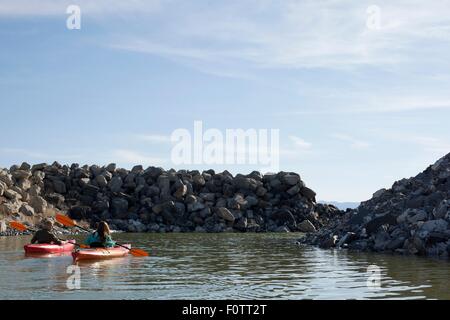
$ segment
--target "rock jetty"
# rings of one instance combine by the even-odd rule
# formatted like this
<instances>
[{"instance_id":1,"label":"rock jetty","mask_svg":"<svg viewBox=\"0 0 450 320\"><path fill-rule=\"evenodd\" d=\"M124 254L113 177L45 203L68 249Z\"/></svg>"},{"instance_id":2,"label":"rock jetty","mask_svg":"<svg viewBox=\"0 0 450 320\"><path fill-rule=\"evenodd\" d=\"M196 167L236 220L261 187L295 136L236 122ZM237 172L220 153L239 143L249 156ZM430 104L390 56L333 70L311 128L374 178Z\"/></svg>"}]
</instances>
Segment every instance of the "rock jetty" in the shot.
<instances>
[{"instance_id":1,"label":"rock jetty","mask_svg":"<svg viewBox=\"0 0 450 320\"><path fill-rule=\"evenodd\" d=\"M375 192L370 200L364 202L355 210L348 210L345 214L337 216L324 228L299 240L301 243L314 244L326 249L332 247L381 252L395 252L409 254L447 257L450 251L450 153L416 176L408 179L403 179L394 183L391 189L383 189Z\"/></svg>"},{"instance_id":2,"label":"rock jetty","mask_svg":"<svg viewBox=\"0 0 450 320\"><path fill-rule=\"evenodd\" d=\"M306 186L298 174L290 172L263 175L257 171L246 175L233 175L226 171L217 173L212 170L204 171L170 170L154 167L144 168L138 164L130 170L119 168L114 164L103 166L62 165L56 162L51 165L45 164L30 165L26 163L15 165L8 169L0 169L0 233L6 234L10 231L7 226L7 221L16 220L32 226L45 216L52 216L57 212L65 213L74 219L86 221L92 225L101 220L107 221L113 229L129 232L284 232L292 231L313 232L327 224L329 220L342 213L335 206L316 203L316 193Z\"/></svg>"}]
</instances>

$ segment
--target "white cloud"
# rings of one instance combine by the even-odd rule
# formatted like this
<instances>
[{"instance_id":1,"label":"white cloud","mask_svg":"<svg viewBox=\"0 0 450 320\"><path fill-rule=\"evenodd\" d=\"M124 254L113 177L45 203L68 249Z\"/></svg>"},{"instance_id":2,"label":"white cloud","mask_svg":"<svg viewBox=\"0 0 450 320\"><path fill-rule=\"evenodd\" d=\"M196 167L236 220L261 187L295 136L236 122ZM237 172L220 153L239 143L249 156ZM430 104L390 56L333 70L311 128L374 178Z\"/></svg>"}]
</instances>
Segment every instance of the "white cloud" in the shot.
<instances>
[{"instance_id":1,"label":"white cloud","mask_svg":"<svg viewBox=\"0 0 450 320\"><path fill-rule=\"evenodd\" d=\"M139 135L135 135L136 139L147 142L156 143L171 143L171 137L167 135L149 134L137 134Z\"/></svg>"},{"instance_id":2,"label":"white cloud","mask_svg":"<svg viewBox=\"0 0 450 320\"><path fill-rule=\"evenodd\" d=\"M371 145L365 141L359 140L349 135L340 133L336 133L332 135L333 138L346 142L350 143L350 145L352 148L359 149L364 149L369 147Z\"/></svg>"},{"instance_id":3,"label":"white cloud","mask_svg":"<svg viewBox=\"0 0 450 320\"><path fill-rule=\"evenodd\" d=\"M312 144L299 137L293 135L289 135L288 137L293 143L295 147L295 148L305 150L307 150L311 148Z\"/></svg>"}]
</instances>

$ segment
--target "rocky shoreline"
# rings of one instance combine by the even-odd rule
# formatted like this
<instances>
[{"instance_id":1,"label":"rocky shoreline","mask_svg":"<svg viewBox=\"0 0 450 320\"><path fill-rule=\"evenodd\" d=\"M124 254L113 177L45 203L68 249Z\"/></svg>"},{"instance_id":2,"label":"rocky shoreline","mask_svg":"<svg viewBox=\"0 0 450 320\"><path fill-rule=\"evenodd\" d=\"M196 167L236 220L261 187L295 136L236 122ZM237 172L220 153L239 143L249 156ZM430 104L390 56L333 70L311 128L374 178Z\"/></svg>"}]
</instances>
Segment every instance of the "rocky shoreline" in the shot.
<instances>
[{"instance_id":1,"label":"rocky shoreline","mask_svg":"<svg viewBox=\"0 0 450 320\"><path fill-rule=\"evenodd\" d=\"M417 176L395 182L391 188L377 191L370 200L364 202L355 210L350 210L343 215L338 216L324 228L299 240L300 243L320 246L324 248L346 248L354 250L382 252L392 252L406 254L448 257L450 253L450 154L446 155Z\"/></svg>"},{"instance_id":2,"label":"rocky shoreline","mask_svg":"<svg viewBox=\"0 0 450 320\"><path fill-rule=\"evenodd\" d=\"M26 163L6 169L0 169L0 235L17 235L15 231L8 228L8 221L17 220L33 228L43 217L51 217L60 211L92 228L100 220L106 220L114 230L126 232L299 232L307 234L297 242L324 248L343 248L353 250L448 257L450 252L450 153L416 176L395 182L391 188L377 191L370 200L361 203L357 209L348 209L344 212L332 205L316 203L315 192L306 186L298 173L288 172L263 175L256 171L246 175L233 175L228 172L216 173L212 170L205 171L165 170L161 168L136 166L130 170L119 168L114 164L103 166L62 165L56 162L51 165L39 164L32 166ZM61 226L56 231L61 234L71 232Z\"/></svg>"},{"instance_id":3,"label":"rocky shoreline","mask_svg":"<svg viewBox=\"0 0 450 320\"><path fill-rule=\"evenodd\" d=\"M11 220L20 221L29 226L34 226L44 217L52 217L58 212L66 213L73 219L85 221L92 226L98 221L105 220L115 229L127 232L287 232L291 231L314 232L328 224L330 219L342 215L341 211L331 205L316 203L314 191L307 187L298 174L290 172L263 175L256 171L246 175L239 174L234 176L228 172L216 173L212 170L202 172L182 170L178 171L152 167L145 169L139 165L129 170L118 168L113 164L102 166L62 165L56 162L51 165L45 164L30 165L26 163L15 165L8 169L0 169L0 235L10 233L7 222Z\"/></svg>"}]
</instances>

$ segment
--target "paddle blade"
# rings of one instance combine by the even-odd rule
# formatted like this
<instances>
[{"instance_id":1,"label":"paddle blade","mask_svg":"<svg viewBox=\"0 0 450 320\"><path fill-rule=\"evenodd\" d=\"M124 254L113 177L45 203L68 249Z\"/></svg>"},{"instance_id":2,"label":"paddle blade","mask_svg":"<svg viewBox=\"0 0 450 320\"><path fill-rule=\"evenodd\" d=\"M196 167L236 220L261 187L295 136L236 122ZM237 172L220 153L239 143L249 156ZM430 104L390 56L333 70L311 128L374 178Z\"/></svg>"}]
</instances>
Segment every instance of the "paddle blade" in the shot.
<instances>
[{"instance_id":1,"label":"paddle blade","mask_svg":"<svg viewBox=\"0 0 450 320\"><path fill-rule=\"evenodd\" d=\"M26 231L29 229L26 226L20 223L15 221L11 221L10 223L9 221L9 225L10 227L19 231Z\"/></svg>"},{"instance_id":2,"label":"paddle blade","mask_svg":"<svg viewBox=\"0 0 450 320\"><path fill-rule=\"evenodd\" d=\"M130 252L133 256L138 257L145 257L149 256L149 253L143 250L139 249L131 249Z\"/></svg>"},{"instance_id":3,"label":"paddle blade","mask_svg":"<svg viewBox=\"0 0 450 320\"><path fill-rule=\"evenodd\" d=\"M74 221L68 217L64 215L60 214L56 214L56 220L61 224L68 227L75 227L76 225L75 221Z\"/></svg>"}]
</instances>

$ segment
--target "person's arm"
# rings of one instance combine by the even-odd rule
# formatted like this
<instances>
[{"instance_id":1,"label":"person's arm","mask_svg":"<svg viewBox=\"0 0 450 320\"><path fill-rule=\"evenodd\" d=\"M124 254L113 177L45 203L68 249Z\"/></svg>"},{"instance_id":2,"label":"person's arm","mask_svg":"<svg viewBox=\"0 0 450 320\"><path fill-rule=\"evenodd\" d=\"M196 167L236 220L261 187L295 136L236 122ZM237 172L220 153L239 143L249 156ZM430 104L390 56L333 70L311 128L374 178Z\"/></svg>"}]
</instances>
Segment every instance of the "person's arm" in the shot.
<instances>
[{"instance_id":1,"label":"person's arm","mask_svg":"<svg viewBox=\"0 0 450 320\"><path fill-rule=\"evenodd\" d=\"M110 247L114 247L116 244L116 242L112 240L113 239L109 236L108 235L105 242L106 246Z\"/></svg>"},{"instance_id":2,"label":"person's arm","mask_svg":"<svg viewBox=\"0 0 450 320\"><path fill-rule=\"evenodd\" d=\"M63 244L62 243L52 232L51 235L51 241L56 244L59 245Z\"/></svg>"},{"instance_id":3,"label":"person's arm","mask_svg":"<svg viewBox=\"0 0 450 320\"><path fill-rule=\"evenodd\" d=\"M33 238L31 240L31 244L35 244L33 243L37 242L37 236L36 238L37 231L33 236Z\"/></svg>"},{"instance_id":4,"label":"person's arm","mask_svg":"<svg viewBox=\"0 0 450 320\"><path fill-rule=\"evenodd\" d=\"M95 240L93 234L90 234L86 240L85 241L85 245L86 245L90 246L91 244L91 243L95 242Z\"/></svg>"}]
</instances>

